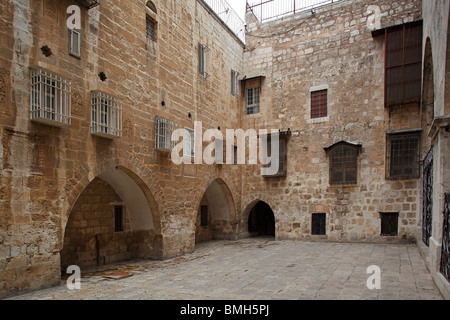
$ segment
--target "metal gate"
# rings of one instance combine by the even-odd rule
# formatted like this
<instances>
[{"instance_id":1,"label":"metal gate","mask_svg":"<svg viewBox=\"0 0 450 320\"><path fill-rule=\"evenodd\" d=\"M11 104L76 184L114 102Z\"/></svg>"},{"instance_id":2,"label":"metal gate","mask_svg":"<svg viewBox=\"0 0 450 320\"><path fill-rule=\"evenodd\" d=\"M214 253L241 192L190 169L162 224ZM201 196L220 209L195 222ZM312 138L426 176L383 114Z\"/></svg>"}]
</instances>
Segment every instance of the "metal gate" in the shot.
<instances>
[{"instance_id":1,"label":"metal gate","mask_svg":"<svg viewBox=\"0 0 450 320\"><path fill-rule=\"evenodd\" d=\"M429 241L432 234L432 219L433 197L433 147L426 157L424 161L423 168L424 166L423 175L423 198L422 231L422 238L424 243L429 247Z\"/></svg>"},{"instance_id":2,"label":"metal gate","mask_svg":"<svg viewBox=\"0 0 450 320\"><path fill-rule=\"evenodd\" d=\"M442 245L441 262L441 266L440 271L450 283L450 224L450 194L445 194L444 214L443 233Z\"/></svg>"}]
</instances>

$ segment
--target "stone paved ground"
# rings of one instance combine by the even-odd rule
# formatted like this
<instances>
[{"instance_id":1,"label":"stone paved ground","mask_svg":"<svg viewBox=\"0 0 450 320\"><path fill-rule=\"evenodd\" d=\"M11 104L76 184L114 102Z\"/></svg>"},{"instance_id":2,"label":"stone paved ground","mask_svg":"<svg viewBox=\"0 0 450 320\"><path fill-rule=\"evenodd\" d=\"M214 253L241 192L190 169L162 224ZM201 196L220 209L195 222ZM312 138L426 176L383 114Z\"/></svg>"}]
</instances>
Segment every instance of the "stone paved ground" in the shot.
<instances>
[{"instance_id":1,"label":"stone paved ground","mask_svg":"<svg viewBox=\"0 0 450 320\"><path fill-rule=\"evenodd\" d=\"M334 299L343 300L393 299L408 300L442 300L441 296L436 288L415 245L342 244L287 241L275 241L265 238L255 238L236 241L215 241L198 245L194 253L165 261L141 261L115 266L111 269L83 274L81 291L70 291L64 285L12 298L21 300L36 299L75 300L81 299L96 300L272 300L280 299L285 300L309 299L326 300ZM367 268L372 265L378 265L381 269L381 290L369 290L366 285L368 277ZM119 280L110 280L103 276L118 272L132 272L132 277Z\"/></svg>"}]
</instances>

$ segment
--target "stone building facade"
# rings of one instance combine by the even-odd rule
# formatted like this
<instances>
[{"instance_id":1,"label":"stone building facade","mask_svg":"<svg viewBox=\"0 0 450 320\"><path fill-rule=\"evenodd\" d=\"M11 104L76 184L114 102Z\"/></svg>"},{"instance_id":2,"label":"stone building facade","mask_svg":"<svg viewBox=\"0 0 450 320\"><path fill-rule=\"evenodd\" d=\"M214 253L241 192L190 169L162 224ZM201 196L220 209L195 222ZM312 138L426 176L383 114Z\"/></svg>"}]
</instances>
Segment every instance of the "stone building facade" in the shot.
<instances>
[{"instance_id":1,"label":"stone building facade","mask_svg":"<svg viewBox=\"0 0 450 320\"><path fill-rule=\"evenodd\" d=\"M445 248L445 194L450 192L448 73L448 1L395 1L345 0L267 22L260 21L248 7L245 45L217 16L203 0L103 1L9 0L0 4L0 164L2 171L0 178L0 297L57 284L69 265L78 265L83 269L130 259L164 259L192 252L198 242L216 239L232 239L269 234L278 239L347 242L417 242L442 293L449 296L449 283L441 269ZM280 143L280 169L276 175L261 176L261 165L192 163L210 144L199 137L209 128L225 134L226 130L277 130ZM177 129L185 129L183 157L187 164L176 165L171 158L171 134ZM67 23L75 12L67 9L74 4L79 8L81 27L71 30ZM235 156L239 148L223 148L225 158ZM417 75L401 81L395 78L395 74L410 75L405 69ZM395 65L396 52L411 52ZM395 100L397 87L406 94ZM409 41L394 42L398 34Z\"/></svg>"}]
</instances>

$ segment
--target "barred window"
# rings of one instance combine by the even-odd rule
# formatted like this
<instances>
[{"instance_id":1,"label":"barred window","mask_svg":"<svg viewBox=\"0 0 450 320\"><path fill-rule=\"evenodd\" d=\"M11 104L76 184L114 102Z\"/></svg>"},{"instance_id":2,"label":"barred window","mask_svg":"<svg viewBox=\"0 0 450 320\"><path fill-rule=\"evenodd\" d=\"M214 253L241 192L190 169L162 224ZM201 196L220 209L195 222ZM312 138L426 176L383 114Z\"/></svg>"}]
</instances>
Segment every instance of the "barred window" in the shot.
<instances>
[{"instance_id":1,"label":"barred window","mask_svg":"<svg viewBox=\"0 0 450 320\"><path fill-rule=\"evenodd\" d=\"M37 68L35 69L31 69L31 95L31 120L50 125L56 126L71 125L71 82L61 76L41 68Z\"/></svg>"},{"instance_id":2,"label":"barred window","mask_svg":"<svg viewBox=\"0 0 450 320\"><path fill-rule=\"evenodd\" d=\"M148 15L146 15L146 38L151 41L156 42L157 38L156 33L157 35L157 24L155 20L153 19Z\"/></svg>"},{"instance_id":3,"label":"barred window","mask_svg":"<svg viewBox=\"0 0 450 320\"><path fill-rule=\"evenodd\" d=\"M323 90L311 92L311 119L321 118L329 116L328 115L328 100L327 93L328 95L328 90L324 89L326 90Z\"/></svg>"},{"instance_id":4,"label":"barred window","mask_svg":"<svg viewBox=\"0 0 450 320\"><path fill-rule=\"evenodd\" d=\"M155 149L162 151L171 151L173 147L172 138L172 134L174 130L175 126L174 122L168 119L156 116L155 121Z\"/></svg>"},{"instance_id":5,"label":"barred window","mask_svg":"<svg viewBox=\"0 0 450 320\"><path fill-rule=\"evenodd\" d=\"M91 94L91 132L92 134L108 138L115 137L122 137L122 107L119 99L106 93L99 91L93 91Z\"/></svg>"},{"instance_id":6,"label":"barred window","mask_svg":"<svg viewBox=\"0 0 450 320\"><path fill-rule=\"evenodd\" d=\"M247 115L254 114L256 114L260 112L260 87L254 87L252 88L247 88L246 91L246 111Z\"/></svg>"},{"instance_id":7,"label":"barred window","mask_svg":"<svg viewBox=\"0 0 450 320\"><path fill-rule=\"evenodd\" d=\"M385 86L385 102L386 106L411 102L420 101L421 96L422 58L422 22L415 22L406 24L399 26L386 29L385 34L386 39Z\"/></svg>"},{"instance_id":8,"label":"barred window","mask_svg":"<svg viewBox=\"0 0 450 320\"><path fill-rule=\"evenodd\" d=\"M384 236L397 236L398 234L398 227L399 213L380 213L381 223L381 235Z\"/></svg>"},{"instance_id":9,"label":"barred window","mask_svg":"<svg viewBox=\"0 0 450 320\"><path fill-rule=\"evenodd\" d=\"M419 177L419 150L420 132L412 132L414 133L390 134L387 137L387 173L387 177L390 178L406 179Z\"/></svg>"},{"instance_id":10,"label":"barred window","mask_svg":"<svg viewBox=\"0 0 450 320\"><path fill-rule=\"evenodd\" d=\"M357 184L358 162L358 156L361 146L359 145L355 145L344 142L336 144L331 147L326 149L328 153L329 158L330 174L330 184Z\"/></svg>"},{"instance_id":11,"label":"barred window","mask_svg":"<svg viewBox=\"0 0 450 320\"><path fill-rule=\"evenodd\" d=\"M285 177L287 174L287 139L288 139L286 135L279 135L279 148L278 152L279 164L278 172L276 174L269 176L265 176L268 177ZM272 135L270 135L267 140L267 153L268 157L272 157L272 148L271 139ZM272 165L270 164L266 165L265 166L265 167L269 167Z\"/></svg>"}]
</instances>

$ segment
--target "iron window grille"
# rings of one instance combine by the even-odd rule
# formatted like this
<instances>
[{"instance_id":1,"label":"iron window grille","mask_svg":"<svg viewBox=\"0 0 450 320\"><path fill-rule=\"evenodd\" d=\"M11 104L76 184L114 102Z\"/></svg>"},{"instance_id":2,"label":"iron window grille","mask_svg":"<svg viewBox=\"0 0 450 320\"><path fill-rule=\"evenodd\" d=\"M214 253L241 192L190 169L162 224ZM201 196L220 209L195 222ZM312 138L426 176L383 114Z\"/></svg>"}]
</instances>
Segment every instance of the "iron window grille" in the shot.
<instances>
[{"instance_id":1,"label":"iron window grille","mask_svg":"<svg viewBox=\"0 0 450 320\"><path fill-rule=\"evenodd\" d=\"M82 57L81 56L81 32L74 30L69 30L69 54L78 58Z\"/></svg>"},{"instance_id":2,"label":"iron window grille","mask_svg":"<svg viewBox=\"0 0 450 320\"><path fill-rule=\"evenodd\" d=\"M146 37L148 41L151 41L156 42L157 38L156 33L157 35L157 24L155 20L153 19L148 15L146 15Z\"/></svg>"},{"instance_id":3,"label":"iron window grille","mask_svg":"<svg viewBox=\"0 0 450 320\"><path fill-rule=\"evenodd\" d=\"M247 115L256 114L260 112L260 87L255 87L251 88L247 88L246 91L246 113Z\"/></svg>"},{"instance_id":4,"label":"iron window grille","mask_svg":"<svg viewBox=\"0 0 450 320\"><path fill-rule=\"evenodd\" d=\"M434 148L431 148L423 162L423 192L422 196L423 200L422 205L422 239L426 246L430 246L430 238L432 234L433 208L433 173L434 171L433 166L434 152Z\"/></svg>"},{"instance_id":5,"label":"iron window grille","mask_svg":"<svg viewBox=\"0 0 450 320\"><path fill-rule=\"evenodd\" d=\"M92 134L108 138L115 137L122 137L122 108L120 100L113 96L100 91L93 91L91 94L91 132Z\"/></svg>"},{"instance_id":6,"label":"iron window grille","mask_svg":"<svg viewBox=\"0 0 450 320\"><path fill-rule=\"evenodd\" d=\"M385 36L386 48L385 57L385 105L388 106L413 102L419 102L421 97L422 61L422 21L410 23L399 26L385 29Z\"/></svg>"},{"instance_id":7,"label":"iron window grille","mask_svg":"<svg viewBox=\"0 0 450 320\"><path fill-rule=\"evenodd\" d=\"M441 260L440 271L450 283L450 194L445 194L444 211L443 230L442 247Z\"/></svg>"},{"instance_id":8,"label":"iron window grille","mask_svg":"<svg viewBox=\"0 0 450 320\"><path fill-rule=\"evenodd\" d=\"M326 90L328 89L311 92L311 119L323 118L328 116L328 90Z\"/></svg>"},{"instance_id":9,"label":"iron window grille","mask_svg":"<svg viewBox=\"0 0 450 320\"><path fill-rule=\"evenodd\" d=\"M419 154L420 132L410 133L388 134L387 139L387 162L386 160L387 168L387 178L394 179L404 179L419 178Z\"/></svg>"},{"instance_id":10,"label":"iron window grille","mask_svg":"<svg viewBox=\"0 0 450 320\"><path fill-rule=\"evenodd\" d=\"M175 123L171 120L161 117L157 116L155 119L155 149L161 151L171 151L173 147L172 134L175 128Z\"/></svg>"},{"instance_id":11,"label":"iron window grille","mask_svg":"<svg viewBox=\"0 0 450 320\"><path fill-rule=\"evenodd\" d=\"M398 234L398 227L399 213L380 213L381 225L381 235L384 236L397 236Z\"/></svg>"},{"instance_id":12,"label":"iron window grille","mask_svg":"<svg viewBox=\"0 0 450 320\"><path fill-rule=\"evenodd\" d=\"M358 168L358 156L362 145L355 145L345 142L341 142L336 144L329 148L325 149L328 153L329 159L330 184L357 184Z\"/></svg>"},{"instance_id":13,"label":"iron window grille","mask_svg":"<svg viewBox=\"0 0 450 320\"><path fill-rule=\"evenodd\" d=\"M31 114L31 120L53 126L58 126L58 127L71 124L71 82L63 77L47 70L40 68L31 69L31 92L30 96Z\"/></svg>"},{"instance_id":14,"label":"iron window grille","mask_svg":"<svg viewBox=\"0 0 450 320\"><path fill-rule=\"evenodd\" d=\"M312 214L312 235L326 235L326 214L324 213L316 213Z\"/></svg>"}]
</instances>

